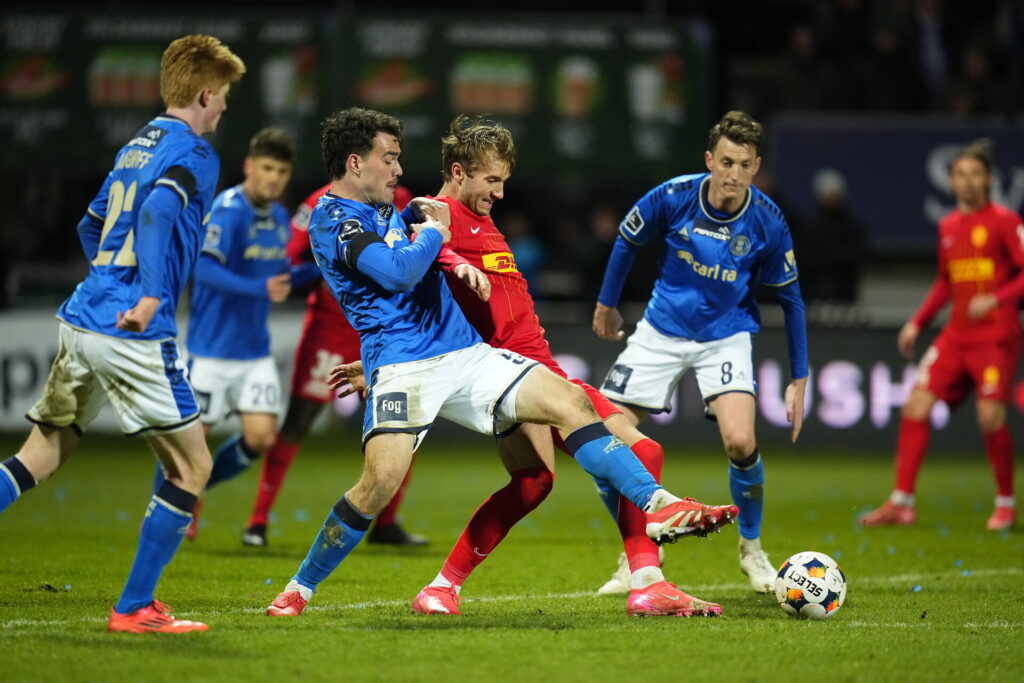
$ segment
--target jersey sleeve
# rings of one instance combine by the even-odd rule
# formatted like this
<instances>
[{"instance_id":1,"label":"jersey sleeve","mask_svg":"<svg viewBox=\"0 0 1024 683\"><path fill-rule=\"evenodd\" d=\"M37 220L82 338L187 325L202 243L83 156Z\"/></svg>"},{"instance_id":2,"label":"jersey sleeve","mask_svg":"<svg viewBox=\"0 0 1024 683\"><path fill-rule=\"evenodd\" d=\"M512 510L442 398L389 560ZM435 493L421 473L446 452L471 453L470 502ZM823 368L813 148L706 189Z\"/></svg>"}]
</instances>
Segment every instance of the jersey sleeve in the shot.
<instances>
[{"instance_id":1,"label":"jersey sleeve","mask_svg":"<svg viewBox=\"0 0 1024 683\"><path fill-rule=\"evenodd\" d=\"M619 227L619 235L632 245L638 246L646 244L654 237L664 234L668 212L667 200L668 192L668 183L663 183L645 194L628 212Z\"/></svg>"},{"instance_id":2,"label":"jersey sleeve","mask_svg":"<svg viewBox=\"0 0 1024 683\"><path fill-rule=\"evenodd\" d=\"M155 182L155 186L164 186L174 191L181 201L183 210L195 197L212 196L219 176L219 159L211 146L204 141L200 140L183 154L173 160L161 176Z\"/></svg>"},{"instance_id":3,"label":"jersey sleeve","mask_svg":"<svg viewBox=\"0 0 1024 683\"><path fill-rule=\"evenodd\" d=\"M222 202L217 200L212 210L209 223L207 224L202 252L213 257L222 265L227 265L232 261L239 231L237 225L240 213L229 198Z\"/></svg>"},{"instance_id":4,"label":"jersey sleeve","mask_svg":"<svg viewBox=\"0 0 1024 683\"><path fill-rule=\"evenodd\" d=\"M1019 215L1011 212L1009 220L1005 223L1005 227L1002 233L1005 247L1016 272L1015 276L1003 285L995 292L997 299L1000 304L1010 301L1024 299L1024 222Z\"/></svg>"},{"instance_id":5,"label":"jersey sleeve","mask_svg":"<svg viewBox=\"0 0 1024 683\"><path fill-rule=\"evenodd\" d=\"M797 280L798 272L792 239L789 227L785 220L781 217L771 219L767 232L767 242L762 262L761 273L761 280L764 285L775 287L780 287Z\"/></svg>"}]
</instances>

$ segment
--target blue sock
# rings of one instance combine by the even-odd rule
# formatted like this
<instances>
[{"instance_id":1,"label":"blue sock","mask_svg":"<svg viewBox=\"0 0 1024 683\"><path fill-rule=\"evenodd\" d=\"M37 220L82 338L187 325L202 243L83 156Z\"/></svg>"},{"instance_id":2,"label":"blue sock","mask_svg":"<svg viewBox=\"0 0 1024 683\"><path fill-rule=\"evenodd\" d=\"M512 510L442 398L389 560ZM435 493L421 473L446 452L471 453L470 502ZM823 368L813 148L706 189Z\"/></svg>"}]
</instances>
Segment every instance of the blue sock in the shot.
<instances>
[{"instance_id":1,"label":"blue sock","mask_svg":"<svg viewBox=\"0 0 1024 683\"><path fill-rule=\"evenodd\" d=\"M760 536L763 514L763 494L764 474L763 463L757 448L750 456L742 461L731 461L729 471L730 490L734 502L739 509L738 523L740 535L747 539L755 539Z\"/></svg>"},{"instance_id":2,"label":"blue sock","mask_svg":"<svg viewBox=\"0 0 1024 683\"><path fill-rule=\"evenodd\" d=\"M373 519L362 514L351 505L344 495L327 516L323 526L313 543L307 555L292 580L315 591L319 583L326 579L345 558L361 541Z\"/></svg>"},{"instance_id":3,"label":"blue sock","mask_svg":"<svg viewBox=\"0 0 1024 683\"><path fill-rule=\"evenodd\" d=\"M6 509L25 492L36 485L35 479L15 454L0 464L0 514Z\"/></svg>"},{"instance_id":4,"label":"blue sock","mask_svg":"<svg viewBox=\"0 0 1024 683\"><path fill-rule=\"evenodd\" d=\"M208 489L221 482L233 478L248 468L260 454L248 446L241 435L236 435L225 440L217 449L213 458L213 465L210 477L206 487Z\"/></svg>"},{"instance_id":5,"label":"blue sock","mask_svg":"<svg viewBox=\"0 0 1024 683\"><path fill-rule=\"evenodd\" d=\"M660 488L652 476L621 439L610 434L603 423L596 422L576 430L565 438L565 442L571 454L584 469L596 479L604 479L619 493L628 499L641 509L649 502L654 492Z\"/></svg>"},{"instance_id":6,"label":"blue sock","mask_svg":"<svg viewBox=\"0 0 1024 683\"><path fill-rule=\"evenodd\" d=\"M118 613L130 613L148 605L153 601L155 587L164 568L170 561L179 547L192 518L192 511L197 497L166 480L160 490L151 500L141 529L137 553L128 580L115 608Z\"/></svg>"},{"instance_id":7,"label":"blue sock","mask_svg":"<svg viewBox=\"0 0 1024 683\"><path fill-rule=\"evenodd\" d=\"M618 491L606 480L595 476L594 479L599 496L611 515L613 520L617 520L617 509L620 496Z\"/></svg>"}]
</instances>

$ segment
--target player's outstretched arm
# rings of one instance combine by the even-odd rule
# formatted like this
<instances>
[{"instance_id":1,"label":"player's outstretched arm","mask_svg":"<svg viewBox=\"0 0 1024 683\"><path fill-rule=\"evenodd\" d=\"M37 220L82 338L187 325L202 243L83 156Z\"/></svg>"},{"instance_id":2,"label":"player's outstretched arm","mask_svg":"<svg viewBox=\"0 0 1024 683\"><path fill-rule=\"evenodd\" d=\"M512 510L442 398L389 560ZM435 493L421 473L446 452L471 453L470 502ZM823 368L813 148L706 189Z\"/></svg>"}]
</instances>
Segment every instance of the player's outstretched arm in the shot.
<instances>
[{"instance_id":1,"label":"player's outstretched arm","mask_svg":"<svg viewBox=\"0 0 1024 683\"><path fill-rule=\"evenodd\" d=\"M348 364L340 364L331 369L328 374L328 386L331 391L339 391L338 398L342 398L357 392L365 396L366 384L362 361L356 361Z\"/></svg>"}]
</instances>

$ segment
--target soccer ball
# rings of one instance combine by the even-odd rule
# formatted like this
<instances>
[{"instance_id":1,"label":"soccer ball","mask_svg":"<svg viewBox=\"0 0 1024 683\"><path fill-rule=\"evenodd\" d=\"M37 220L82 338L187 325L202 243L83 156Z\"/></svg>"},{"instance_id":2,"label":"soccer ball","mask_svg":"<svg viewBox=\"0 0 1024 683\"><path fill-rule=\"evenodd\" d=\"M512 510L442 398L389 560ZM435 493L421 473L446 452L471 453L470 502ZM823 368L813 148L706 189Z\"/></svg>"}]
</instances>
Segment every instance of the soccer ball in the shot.
<instances>
[{"instance_id":1,"label":"soccer ball","mask_svg":"<svg viewBox=\"0 0 1024 683\"><path fill-rule=\"evenodd\" d=\"M775 583L775 594L783 610L788 614L797 618L806 618L820 620L828 618L835 614L844 603L847 588L845 574L834 559L822 553L810 551L794 554L781 565Z\"/></svg>"}]
</instances>

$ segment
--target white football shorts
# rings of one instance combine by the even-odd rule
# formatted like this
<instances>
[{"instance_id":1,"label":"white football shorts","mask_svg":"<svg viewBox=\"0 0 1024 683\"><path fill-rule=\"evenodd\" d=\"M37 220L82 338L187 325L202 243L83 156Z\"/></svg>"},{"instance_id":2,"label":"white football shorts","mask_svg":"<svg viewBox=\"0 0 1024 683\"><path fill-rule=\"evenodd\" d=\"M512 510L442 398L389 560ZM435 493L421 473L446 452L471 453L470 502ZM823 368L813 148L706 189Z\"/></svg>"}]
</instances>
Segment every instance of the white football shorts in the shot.
<instances>
[{"instance_id":1,"label":"white football shorts","mask_svg":"<svg viewBox=\"0 0 1024 683\"><path fill-rule=\"evenodd\" d=\"M695 372L699 388L705 404L721 394L738 391L756 395L756 384L753 367L751 336L746 331L718 340L703 342L664 335L642 318L638 323L635 332L628 338L626 347L616 360L601 386L601 392L614 402L639 408L650 413L662 413L671 410L671 396L685 372L692 368Z\"/></svg>"},{"instance_id":2,"label":"white football shorts","mask_svg":"<svg viewBox=\"0 0 1024 683\"><path fill-rule=\"evenodd\" d=\"M80 435L95 418L105 401L110 401L122 431L127 435L170 433L184 429L198 418L199 409L176 343L172 340L156 341L127 340L81 330L60 321L58 350L40 399L27 414L28 419L36 423L57 427L72 427Z\"/></svg>"},{"instance_id":3,"label":"white football shorts","mask_svg":"<svg viewBox=\"0 0 1024 683\"><path fill-rule=\"evenodd\" d=\"M201 419L204 424L215 424L235 413L263 413L276 415L280 412L281 400L280 379L273 356L247 360L237 360L192 356L189 360L189 375L201 410Z\"/></svg>"},{"instance_id":4,"label":"white football shorts","mask_svg":"<svg viewBox=\"0 0 1024 683\"><path fill-rule=\"evenodd\" d=\"M476 432L498 436L504 435L518 426L515 408L515 400L523 378L540 364L516 353L480 343L473 346L429 359L383 366L376 369L369 381L363 431L363 442L378 432L400 432L417 434L417 447L438 415Z\"/></svg>"}]
</instances>

